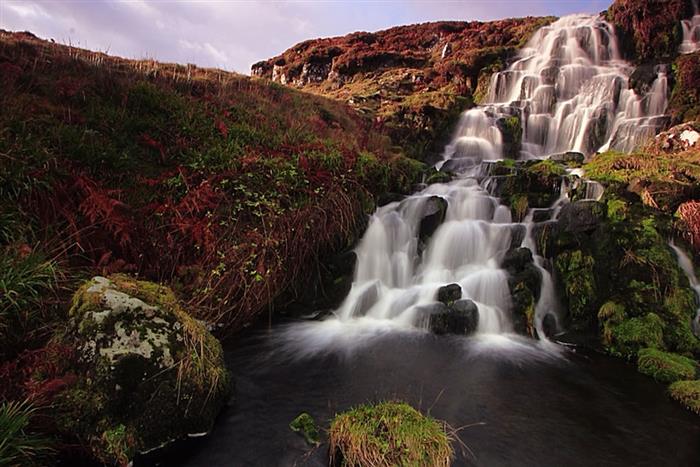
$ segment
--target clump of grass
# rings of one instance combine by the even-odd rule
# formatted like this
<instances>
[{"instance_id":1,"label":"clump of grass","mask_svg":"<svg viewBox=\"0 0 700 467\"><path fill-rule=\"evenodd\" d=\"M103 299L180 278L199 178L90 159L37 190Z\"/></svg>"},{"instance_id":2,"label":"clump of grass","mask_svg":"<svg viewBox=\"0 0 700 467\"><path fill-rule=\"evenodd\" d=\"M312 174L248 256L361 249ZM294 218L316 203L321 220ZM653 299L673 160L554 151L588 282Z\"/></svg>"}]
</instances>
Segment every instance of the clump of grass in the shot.
<instances>
[{"instance_id":1,"label":"clump of grass","mask_svg":"<svg viewBox=\"0 0 700 467\"><path fill-rule=\"evenodd\" d=\"M31 339L30 334L36 334L45 325L46 299L55 293L59 277L59 269L55 261L48 259L38 251L18 251L10 246L0 251L0 355L5 354L14 348L15 344Z\"/></svg>"},{"instance_id":2,"label":"clump of grass","mask_svg":"<svg viewBox=\"0 0 700 467\"><path fill-rule=\"evenodd\" d=\"M35 414L36 410L28 400L20 402L3 402L0 406L0 466L35 466L44 465L47 459L54 451L48 438L31 432L29 426L31 419Z\"/></svg>"},{"instance_id":3,"label":"clump of grass","mask_svg":"<svg viewBox=\"0 0 700 467\"><path fill-rule=\"evenodd\" d=\"M362 405L339 415L332 422L329 433L331 464L353 466L395 466L399 465L448 466L453 456L453 452L445 424L423 415L406 403L396 402L382 402L384 403Z\"/></svg>"}]
</instances>

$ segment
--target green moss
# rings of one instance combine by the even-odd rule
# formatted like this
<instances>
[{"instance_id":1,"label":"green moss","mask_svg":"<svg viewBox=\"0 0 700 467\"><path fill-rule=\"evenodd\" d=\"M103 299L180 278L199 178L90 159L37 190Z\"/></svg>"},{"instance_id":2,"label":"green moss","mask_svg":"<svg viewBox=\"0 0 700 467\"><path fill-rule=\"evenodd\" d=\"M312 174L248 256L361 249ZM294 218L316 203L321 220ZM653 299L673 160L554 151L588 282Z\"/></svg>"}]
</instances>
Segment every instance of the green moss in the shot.
<instances>
[{"instance_id":1,"label":"green moss","mask_svg":"<svg viewBox=\"0 0 700 467\"><path fill-rule=\"evenodd\" d=\"M503 117L497 121L497 124L502 136L504 157L508 158L517 159L520 153L522 136L522 128L520 118L516 116Z\"/></svg>"},{"instance_id":2,"label":"green moss","mask_svg":"<svg viewBox=\"0 0 700 467\"><path fill-rule=\"evenodd\" d=\"M443 424L421 414L407 404L396 402L386 402L377 404L363 405L336 416L331 425L329 434L330 440L330 451L334 465L358 466L449 466L453 452Z\"/></svg>"},{"instance_id":3,"label":"green moss","mask_svg":"<svg viewBox=\"0 0 700 467\"><path fill-rule=\"evenodd\" d=\"M696 363L689 358L651 348L646 348L639 351L637 363L638 370L642 373L652 377L660 382L666 383L670 383L681 380L685 380L694 378L696 373Z\"/></svg>"},{"instance_id":4,"label":"green moss","mask_svg":"<svg viewBox=\"0 0 700 467\"><path fill-rule=\"evenodd\" d=\"M625 310L623 306L613 301L608 301L601 306L597 315L598 320L601 326L603 343L608 346L612 344L613 340L613 331L614 327L622 322L625 318Z\"/></svg>"},{"instance_id":5,"label":"green moss","mask_svg":"<svg viewBox=\"0 0 700 467\"><path fill-rule=\"evenodd\" d=\"M513 219L519 222L523 220L527 214L529 208L529 204L528 197L523 194L517 194L511 198L510 205L511 203L511 211L513 215Z\"/></svg>"},{"instance_id":6,"label":"green moss","mask_svg":"<svg viewBox=\"0 0 700 467\"><path fill-rule=\"evenodd\" d=\"M679 381L670 385L669 390L670 396L685 406L685 407L699 415L700 415L700 380L694 380L690 381Z\"/></svg>"},{"instance_id":7,"label":"green moss","mask_svg":"<svg viewBox=\"0 0 700 467\"><path fill-rule=\"evenodd\" d=\"M312 445L318 445L320 441L319 433L313 418L308 413L304 412L295 418L289 425L291 430L298 433L303 436L308 443Z\"/></svg>"},{"instance_id":8,"label":"green moss","mask_svg":"<svg viewBox=\"0 0 700 467\"><path fill-rule=\"evenodd\" d=\"M621 222L625 221L627 217L628 205L625 201L618 198L614 198L607 201L607 215L608 219L612 222Z\"/></svg>"},{"instance_id":9,"label":"green moss","mask_svg":"<svg viewBox=\"0 0 700 467\"><path fill-rule=\"evenodd\" d=\"M555 266L561 280L564 296L568 304L569 317L574 328L588 328L594 323L597 309L594 308L597 295L594 270L594 260L592 256L585 254L580 250L564 252L556 257Z\"/></svg>"},{"instance_id":10,"label":"green moss","mask_svg":"<svg viewBox=\"0 0 700 467\"><path fill-rule=\"evenodd\" d=\"M614 355L632 358L640 348L663 348L663 339L664 323L660 317L654 313L648 313L643 316L626 319L615 325L611 325L610 333L611 337L608 350Z\"/></svg>"},{"instance_id":11,"label":"green moss","mask_svg":"<svg viewBox=\"0 0 700 467\"><path fill-rule=\"evenodd\" d=\"M560 164L550 160L546 159L538 162L534 164L528 168L529 171L536 174L541 177L545 178L560 177L565 175L566 171L564 167Z\"/></svg>"},{"instance_id":12,"label":"green moss","mask_svg":"<svg viewBox=\"0 0 700 467\"><path fill-rule=\"evenodd\" d=\"M452 175L446 172L434 170L428 172L425 181L427 185L439 183L447 183L452 179Z\"/></svg>"}]
</instances>

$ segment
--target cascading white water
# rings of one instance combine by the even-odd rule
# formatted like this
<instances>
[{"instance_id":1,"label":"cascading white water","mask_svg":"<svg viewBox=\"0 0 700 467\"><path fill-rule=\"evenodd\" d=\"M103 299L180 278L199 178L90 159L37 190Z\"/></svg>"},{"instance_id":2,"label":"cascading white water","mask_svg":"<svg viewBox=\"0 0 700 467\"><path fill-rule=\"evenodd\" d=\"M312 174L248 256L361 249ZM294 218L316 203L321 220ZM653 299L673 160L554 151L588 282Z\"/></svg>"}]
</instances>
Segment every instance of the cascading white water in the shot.
<instances>
[{"instance_id":1,"label":"cascading white water","mask_svg":"<svg viewBox=\"0 0 700 467\"><path fill-rule=\"evenodd\" d=\"M488 104L466 112L458 126L454 142L446 148L445 159L482 157L487 160L504 157L539 158L568 151L577 151L589 155L599 150L612 149L629 152L643 139L654 135L665 122L664 112L667 105L667 78L664 70L660 70L647 95L639 97L628 85L632 68L620 58L617 41L611 25L598 16L575 15L562 18L551 25L538 30L513 64L508 69L492 75ZM522 129L521 154L504 154L502 125L509 116L519 119Z\"/></svg>"},{"instance_id":2,"label":"cascading white water","mask_svg":"<svg viewBox=\"0 0 700 467\"><path fill-rule=\"evenodd\" d=\"M694 11L694 15L691 19L682 20L681 23L683 34L683 39L678 51L682 54L686 54L694 52L700 49L700 9L698 0L693 0Z\"/></svg>"},{"instance_id":3,"label":"cascading white water","mask_svg":"<svg viewBox=\"0 0 700 467\"><path fill-rule=\"evenodd\" d=\"M513 65L493 77L490 93L491 103L467 111L462 115L451 143L446 146L443 160L436 167L450 162L449 168L460 175L449 183L431 185L414 195L379 208L371 218L367 231L356 249L357 263L351 291L331 317L321 322L297 326L287 336L288 341L306 343L304 352L309 353L330 346L356 343L356 331L382 332L389 329L420 329L426 327L440 287L454 283L460 284L463 298L471 299L478 307L479 319L477 333L484 335L504 334L512 331L510 294L507 272L500 267L507 250L519 246L530 249L542 278L540 296L535 308L535 328L540 339L545 337L543 322L546 315L554 316L558 328L558 304L553 281L544 258L539 256L532 233L536 209L530 210L523 223L512 223L510 208L502 205L490 190L493 179L488 176L489 165L482 162L505 157L501 118L512 115L522 120L522 158L540 157L575 149L589 154L602 146L629 151L644 137L655 132L666 106L666 77L661 71L647 96L639 97L628 86L629 65L620 60L615 37L609 24L598 17L578 15L564 18L538 31ZM421 223L427 213L434 212L439 198L447 202L445 218L423 245L420 238ZM562 206L568 202L568 187L563 182L560 197L548 211L550 221L555 220ZM599 199L603 192L600 184L586 186L586 198ZM520 244L513 245L514 231L526 231Z\"/></svg>"},{"instance_id":4,"label":"cascading white water","mask_svg":"<svg viewBox=\"0 0 700 467\"><path fill-rule=\"evenodd\" d=\"M684 271L689 281L691 288L695 291L698 307L695 316L692 322L692 329L694 334L700 338L700 282L696 276L691 259L686 254L672 242L669 244L676 254L680 268Z\"/></svg>"},{"instance_id":5,"label":"cascading white water","mask_svg":"<svg viewBox=\"0 0 700 467\"><path fill-rule=\"evenodd\" d=\"M367 231L356 250L358 259L352 290L336 313L338 319L347 321L359 318L372 319L390 319L406 325L418 327L426 324L425 306L435 302L437 289L446 284L457 283L461 286L464 298L472 299L478 305L480 313L479 331L497 333L509 330L509 293L506 273L499 268L500 257L510 246L512 228L509 209L500 205L497 198L490 196L474 176L481 166L475 166L470 176L447 184L435 184L400 202L392 203L379 209L372 217ZM433 234L422 254L418 250L418 236L420 224L428 204L435 201L435 196L447 200L447 208L444 221Z\"/></svg>"}]
</instances>

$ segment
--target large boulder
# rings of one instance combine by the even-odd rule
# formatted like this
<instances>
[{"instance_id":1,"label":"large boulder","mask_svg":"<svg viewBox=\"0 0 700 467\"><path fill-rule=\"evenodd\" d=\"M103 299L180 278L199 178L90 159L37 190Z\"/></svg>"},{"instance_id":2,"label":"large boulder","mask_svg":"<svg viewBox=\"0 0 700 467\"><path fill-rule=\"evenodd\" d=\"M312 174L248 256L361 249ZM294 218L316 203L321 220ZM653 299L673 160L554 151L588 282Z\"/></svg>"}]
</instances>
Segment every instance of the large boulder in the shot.
<instances>
[{"instance_id":1,"label":"large boulder","mask_svg":"<svg viewBox=\"0 0 700 467\"><path fill-rule=\"evenodd\" d=\"M225 367L221 345L202 324L191 317L181 308L171 290L166 287L120 275L108 277L95 277L84 284L74 295L66 331L59 338L60 342L75 349L75 361L70 364L78 380L57 398L58 428L67 435L75 437L88 446L95 458L107 464L127 465L137 453L151 450L188 435L206 433L212 428L215 417L228 400L231 387L231 379Z\"/></svg>"}]
</instances>

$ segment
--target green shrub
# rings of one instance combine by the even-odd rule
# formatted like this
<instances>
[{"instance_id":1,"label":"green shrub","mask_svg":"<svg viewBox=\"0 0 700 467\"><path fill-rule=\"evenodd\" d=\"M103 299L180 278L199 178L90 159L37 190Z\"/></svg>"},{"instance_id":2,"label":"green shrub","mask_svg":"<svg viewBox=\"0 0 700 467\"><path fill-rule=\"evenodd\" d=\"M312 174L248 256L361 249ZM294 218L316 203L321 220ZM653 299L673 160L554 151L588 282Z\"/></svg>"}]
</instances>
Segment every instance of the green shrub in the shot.
<instances>
[{"instance_id":1,"label":"green shrub","mask_svg":"<svg viewBox=\"0 0 700 467\"><path fill-rule=\"evenodd\" d=\"M658 381L665 383L670 383L681 380L691 379L695 377L696 369L696 365L694 361L686 357L650 348L646 348L639 351L637 365L640 372L652 377Z\"/></svg>"},{"instance_id":2,"label":"green shrub","mask_svg":"<svg viewBox=\"0 0 700 467\"><path fill-rule=\"evenodd\" d=\"M363 405L336 416L331 425L329 434L332 463L350 466L449 466L453 453L449 438L445 431L445 425L429 417L424 416L407 404L398 402L386 402L382 403Z\"/></svg>"}]
</instances>

